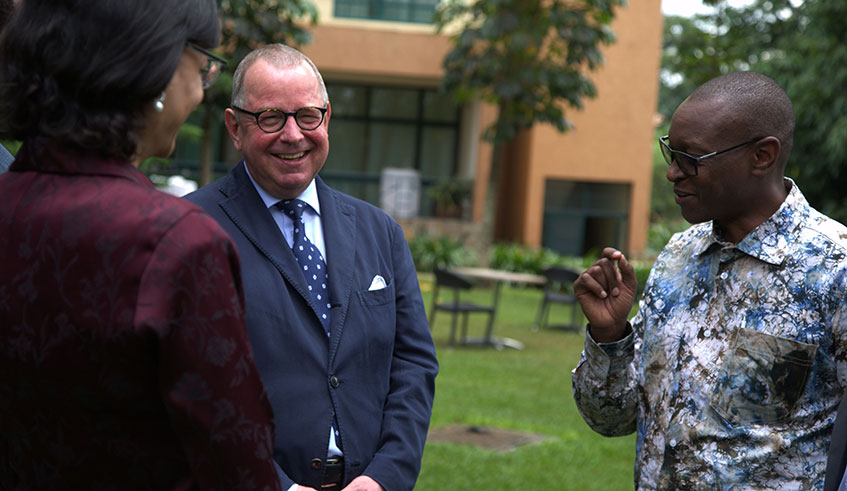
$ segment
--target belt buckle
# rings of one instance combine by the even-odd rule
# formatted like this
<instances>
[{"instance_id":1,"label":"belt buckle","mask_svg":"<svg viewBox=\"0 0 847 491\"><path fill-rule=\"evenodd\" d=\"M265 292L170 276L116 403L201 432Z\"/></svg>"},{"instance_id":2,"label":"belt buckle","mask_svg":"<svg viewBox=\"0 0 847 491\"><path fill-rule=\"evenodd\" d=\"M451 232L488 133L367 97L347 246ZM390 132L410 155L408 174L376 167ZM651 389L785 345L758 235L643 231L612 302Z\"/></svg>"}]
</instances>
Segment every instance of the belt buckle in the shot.
<instances>
[{"instance_id":1,"label":"belt buckle","mask_svg":"<svg viewBox=\"0 0 847 491\"><path fill-rule=\"evenodd\" d=\"M344 461L343 457L332 457L326 459L324 476L324 480L321 489L327 489L329 490L340 489L343 482L344 470Z\"/></svg>"}]
</instances>

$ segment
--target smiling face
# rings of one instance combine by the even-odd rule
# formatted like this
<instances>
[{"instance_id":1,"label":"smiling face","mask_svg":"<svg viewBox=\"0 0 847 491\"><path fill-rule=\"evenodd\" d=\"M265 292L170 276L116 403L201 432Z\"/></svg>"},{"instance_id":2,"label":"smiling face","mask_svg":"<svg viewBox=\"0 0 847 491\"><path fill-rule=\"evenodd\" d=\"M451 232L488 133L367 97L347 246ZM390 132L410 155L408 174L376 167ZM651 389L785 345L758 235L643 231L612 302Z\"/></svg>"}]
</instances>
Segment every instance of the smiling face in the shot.
<instances>
[{"instance_id":1,"label":"smiling face","mask_svg":"<svg viewBox=\"0 0 847 491\"><path fill-rule=\"evenodd\" d=\"M300 129L293 117L289 117L281 130L268 134L259 128L253 116L227 109L225 115L227 128L236 149L241 152L251 176L267 192L280 199L291 199L300 195L308 186L325 163L329 150L328 129L331 111L327 110L324 120L316 129L307 131ZM310 66L304 62L295 67L281 68L259 59L245 72L243 85L244 101L242 108L255 113L267 109L276 109L288 112L304 107L323 107L326 102L322 99L319 81Z\"/></svg>"},{"instance_id":2,"label":"smiling face","mask_svg":"<svg viewBox=\"0 0 847 491\"><path fill-rule=\"evenodd\" d=\"M750 159L755 146L747 145L704 160L698 167L698 176L685 176L675 163L667 169L667 179L672 182L676 201L684 218L691 223L699 223L714 220L723 232L734 230L740 224L745 224L751 209L751 193L758 192L758 185L751 175ZM669 132L669 143L672 148L696 156L700 156L735 145L751 138L724 103L714 99L703 101L685 101L677 110L673 116Z\"/></svg>"}]
</instances>

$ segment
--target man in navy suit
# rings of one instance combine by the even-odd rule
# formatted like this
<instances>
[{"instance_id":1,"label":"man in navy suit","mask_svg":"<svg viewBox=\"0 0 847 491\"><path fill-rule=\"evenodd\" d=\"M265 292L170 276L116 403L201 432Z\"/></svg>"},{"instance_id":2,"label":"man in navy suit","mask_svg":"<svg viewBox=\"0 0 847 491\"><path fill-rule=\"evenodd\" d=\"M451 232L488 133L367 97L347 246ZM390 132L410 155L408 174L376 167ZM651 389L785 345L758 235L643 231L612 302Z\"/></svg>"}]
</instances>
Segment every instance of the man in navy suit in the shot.
<instances>
[{"instance_id":1,"label":"man in navy suit","mask_svg":"<svg viewBox=\"0 0 847 491\"><path fill-rule=\"evenodd\" d=\"M217 219L236 242L244 276L247 327L256 360L274 410L276 429L274 450L276 460L287 475L289 489L358 490L411 490L417 478L431 413L438 366L412 259L400 225L379 209L328 187L317 175L326 160L329 148L327 132L331 111L324 83L315 65L300 52L284 45L269 45L252 52L239 65L234 75L232 105L225 113L226 126L236 148L245 157L226 177L187 196ZM301 257L300 248L313 251Z\"/></svg>"}]
</instances>

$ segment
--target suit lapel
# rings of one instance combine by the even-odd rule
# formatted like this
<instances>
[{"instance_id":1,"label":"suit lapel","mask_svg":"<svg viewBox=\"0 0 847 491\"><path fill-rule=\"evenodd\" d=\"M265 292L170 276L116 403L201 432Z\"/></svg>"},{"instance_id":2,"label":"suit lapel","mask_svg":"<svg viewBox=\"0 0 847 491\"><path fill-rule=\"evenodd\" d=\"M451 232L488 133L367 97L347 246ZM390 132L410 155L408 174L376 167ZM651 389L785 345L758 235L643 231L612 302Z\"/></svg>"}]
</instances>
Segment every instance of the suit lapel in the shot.
<instances>
[{"instance_id":1,"label":"suit lapel","mask_svg":"<svg viewBox=\"0 0 847 491\"><path fill-rule=\"evenodd\" d=\"M312 300L308 292L305 279L299 270L293 253L287 245L283 236L273 218L247 176L243 160L232 172L221 180L221 190L225 197L218 203L221 208L244 235L273 265L293 288L312 306Z\"/></svg>"},{"instance_id":2,"label":"suit lapel","mask_svg":"<svg viewBox=\"0 0 847 491\"><path fill-rule=\"evenodd\" d=\"M352 207L339 199L337 192L326 185L320 178L316 176L316 182L321 210L321 219L327 256L326 260L329 277L329 285L332 305L331 314L331 335L330 364L340 340L352 293L355 273L354 269L357 238L356 217Z\"/></svg>"}]
</instances>

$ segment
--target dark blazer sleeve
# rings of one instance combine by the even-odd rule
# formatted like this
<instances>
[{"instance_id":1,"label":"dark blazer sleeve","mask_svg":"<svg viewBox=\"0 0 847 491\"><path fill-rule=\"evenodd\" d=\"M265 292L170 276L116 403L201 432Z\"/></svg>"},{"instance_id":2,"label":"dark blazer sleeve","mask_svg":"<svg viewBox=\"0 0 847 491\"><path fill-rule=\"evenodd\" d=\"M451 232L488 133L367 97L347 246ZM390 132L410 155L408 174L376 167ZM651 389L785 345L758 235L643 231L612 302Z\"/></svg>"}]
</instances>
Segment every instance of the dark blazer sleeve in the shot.
<instances>
[{"instance_id":1,"label":"dark blazer sleeve","mask_svg":"<svg viewBox=\"0 0 847 491\"><path fill-rule=\"evenodd\" d=\"M264 260L258 263L255 259L251 262L251 251L255 246L247 240L244 233L222 209L220 205L221 200L229 199L228 195L222 193L222 187L230 186L230 191L239 193L246 192L244 188L235 186L233 182L233 174L241 172L243 182L247 183L242 163L228 175L221 179L185 196L184 199L200 206L222 226L234 240L240 249L239 261L241 268L248 276L245 282L245 291L250 291L250 282L249 275L253 276L255 282L255 272L257 268L273 268ZM267 370L268 366L263 366L260 361L263 350L267 351L265 347L261 345L253 348L255 357L261 374L265 376L263 380L266 388L275 389L269 385L268 372L261 373L262 368ZM283 490L287 490L296 483L280 466L279 461L274 461ZM260 324L254 322L254 326L250 325L250 313L249 308L246 314L248 334L252 328L254 332L262 331ZM279 294L278 284L266 289L264 284L262 290L274 291L274 295ZM274 364L268 364L275 373L280 369ZM250 214L261 213L261 208L256 210L250 209ZM255 302L261 303L264 299L251 299ZM277 426L277 438L280 434ZM251 304L249 299L247 305Z\"/></svg>"},{"instance_id":2,"label":"dark blazer sleeve","mask_svg":"<svg viewBox=\"0 0 847 491\"><path fill-rule=\"evenodd\" d=\"M135 324L139 331L149 333L159 352L159 388L173 428L179 437L192 470L193 483L201 489L281 489L279 472L273 462L272 440L273 436L272 411L252 356L243 321L243 300L237 256L232 242L210 217L198 211L187 214L157 244L141 280Z\"/></svg>"},{"instance_id":3,"label":"dark blazer sleeve","mask_svg":"<svg viewBox=\"0 0 847 491\"><path fill-rule=\"evenodd\" d=\"M824 488L824 491L836 491L840 485L847 463L847 392L839 405L831 439L827 463Z\"/></svg>"},{"instance_id":4,"label":"dark blazer sleeve","mask_svg":"<svg viewBox=\"0 0 847 491\"><path fill-rule=\"evenodd\" d=\"M434 382L439 368L420 291L417 275L408 246L399 225L388 217L391 228L390 254L393 259L396 312L396 326L395 343L390 372L390 389L385 403L381 431L380 445L373 459L363 473L373 478L387 490L411 490L418 476L426 437L429 426L434 395Z\"/></svg>"}]
</instances>

